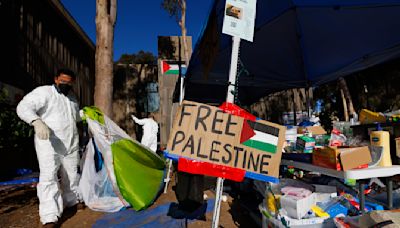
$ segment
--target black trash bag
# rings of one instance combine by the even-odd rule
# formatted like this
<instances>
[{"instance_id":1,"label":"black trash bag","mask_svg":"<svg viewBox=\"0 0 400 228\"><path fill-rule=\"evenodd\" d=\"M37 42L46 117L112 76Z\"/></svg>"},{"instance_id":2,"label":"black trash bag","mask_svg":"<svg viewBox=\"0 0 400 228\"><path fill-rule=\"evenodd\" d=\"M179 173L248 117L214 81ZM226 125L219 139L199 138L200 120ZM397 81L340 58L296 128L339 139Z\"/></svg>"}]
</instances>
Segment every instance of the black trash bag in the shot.
<instances>
[{"instance_id":1,"label":"black trash bag","mask_svg":"<svg viewBox=\"0 0 400 228\"><path fill-rule=\"evenodd\" d=\"M177 172L177 177L178 181L175 187L175 192L179 205L179 209L186 212L191 213L197 210L204 205L203 195L204 193L204 175L198 175L181 172Z\"/></svg>"}]
</instances>

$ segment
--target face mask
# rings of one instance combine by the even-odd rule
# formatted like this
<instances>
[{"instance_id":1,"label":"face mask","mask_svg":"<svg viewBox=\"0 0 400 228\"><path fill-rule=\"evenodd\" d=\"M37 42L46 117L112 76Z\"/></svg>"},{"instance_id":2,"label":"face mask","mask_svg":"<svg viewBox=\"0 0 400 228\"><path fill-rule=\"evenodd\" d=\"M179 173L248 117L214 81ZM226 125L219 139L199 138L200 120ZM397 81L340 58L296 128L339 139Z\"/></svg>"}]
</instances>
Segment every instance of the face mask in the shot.
<instances>
[{"instance_id":1,"label":"face mask","mask_svg":"<svg viewBox=\"0 0 400 228\"><path fill-rule=\"evenodd\" d=\"M61 93L62 93L66 96L67 96L69 92L72 88L72 86L67 84L58 84L58 87Z\"/></svg>"}]
</instances>

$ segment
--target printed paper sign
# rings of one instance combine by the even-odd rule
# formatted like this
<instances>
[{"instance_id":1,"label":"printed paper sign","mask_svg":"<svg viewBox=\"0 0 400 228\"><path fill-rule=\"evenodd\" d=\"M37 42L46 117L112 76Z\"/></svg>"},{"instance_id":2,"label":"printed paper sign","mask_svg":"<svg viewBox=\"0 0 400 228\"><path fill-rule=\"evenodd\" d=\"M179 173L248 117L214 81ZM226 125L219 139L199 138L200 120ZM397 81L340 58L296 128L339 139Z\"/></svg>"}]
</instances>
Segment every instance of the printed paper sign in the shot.
<instances>
[{"instance_id":1,"label":"printed paper sign","mask_svg":"<svg viewBox=\"0 0 400 228\"><path fill-rule=\"evenodd\" d=\"M282 148L285 136L285 127L262 120L253 121L229 114L216 107L188 101L184 101L177 113L170 136L167 147L169 153L195 160L205 161L210 163L232 167L263 175L278 177Z\"/></svg>"},{"instance_id":2,"label":"printed paper sign","mask_svg":"<svg viewBox=\"0 0 400 228\"><path fill-rule=\"evenodd\" d=\"M256 14L256 0L226 0L224 20L223 25L222 32L229 35L236 36L251 42L253 41L254 31L255 18Z\"/></svg>"}]
</instances>

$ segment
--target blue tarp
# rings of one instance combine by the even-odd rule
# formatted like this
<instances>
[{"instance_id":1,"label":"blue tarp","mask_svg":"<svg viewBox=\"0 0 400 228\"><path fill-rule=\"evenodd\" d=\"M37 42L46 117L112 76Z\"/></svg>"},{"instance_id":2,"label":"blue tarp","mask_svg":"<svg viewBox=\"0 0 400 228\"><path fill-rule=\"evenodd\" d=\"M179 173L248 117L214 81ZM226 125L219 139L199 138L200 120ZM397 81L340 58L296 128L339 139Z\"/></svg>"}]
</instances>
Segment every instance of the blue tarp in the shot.
<instances>
[{"instance_id":1,"label":"blue tarp","mask_svg":"<svg viewBox=\"0 0 400 228\"><path fill-rule=\"evenodd\" d=\"M36 183L39 181L39 178L28 178L26 179L21 179L8 181L2 182L0 182L0 186L15 185L31 184Z\"/></svg>"},{"instance_id":2,"label":"blue tarp","mask_svg":"<svg viewBox=\"0 0 400 228\"><path fill-rule=\"evenodd\" d=\"M98 220L96 222L93 226L93 228L106 228L119 227L117 228L128 227L132 228L136 227L141 228L145 227L150 228L173 227L186 227L186 223L190 223L196 220L184 219L175 219L168 215L169 210L174 203L168 203L166 204L160 205L154 208L136 212L137 211L131 210L124 210L119 212L107 214ZM207 203L206 213L212 212L215 201L214 199L210 199Z\"/></svg>"},{"instance_id":3,"label":"blue tarp","mask_svg":"<svg viewBox=\"0 0 400 228\"><path fill-rule=\"evenodd\" d=\"M319 85L384 62L400 57L400 0L257 0L257 6L255 28L255 34L253 43L241 40L240 57L241 65L240 69L245 69L239 78L239 100L241 104L251 104L260 98L273 92L291 88L298 88ZM203 102L219 103L225 100L226 95L231 53L232 37L222 33L225 0L215 0L209 14L206 24L192 55L186 78L185 99Z\"/></svg>"}]
</instances>

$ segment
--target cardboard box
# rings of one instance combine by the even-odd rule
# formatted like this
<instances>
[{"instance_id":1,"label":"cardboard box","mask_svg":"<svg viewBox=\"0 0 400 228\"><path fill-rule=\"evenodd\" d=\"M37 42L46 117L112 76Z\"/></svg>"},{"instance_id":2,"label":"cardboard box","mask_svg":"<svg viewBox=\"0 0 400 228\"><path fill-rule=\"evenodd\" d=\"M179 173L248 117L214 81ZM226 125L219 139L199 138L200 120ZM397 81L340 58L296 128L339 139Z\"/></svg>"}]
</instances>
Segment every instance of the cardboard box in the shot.
<instances>
[{"instance_id":1,"label":"cardboard box","mask_svg":"<svg viewBox=\"0 0 400 228\"><path fill-rule=\"evenodd\" d=\"M396 138L395 140L396 144L396 155L399 159L400 157L400 138Z\"/></svg>"},{"instance_id":2,"label":"cardboard box","mask_svg":"<svg viewBox=\"0 0 400 228\"><path fill-rule=\"evenodd\" d=\"M337 148L333 147L324 147L320 148L315 148L314 152L313 153L312 161L313 165L317 165L318 166L337 170L341 170L340 162L339 161L338 156L340 152Z\"/></svg>"},{"instance_id":3,"label":"cardboard box","mask_svg":"<svg viewBox=\"0 0 400 228\"><path fill-rule=\"evenodd\" d=\"M368 147L351 147L353 148L347 147L324 147L320 148L316 148L313 153L313 162L312 160L313 165L321 166L322 167L329 168L337 170L342 170L342 166L344 166L343 170L347 170L355 168L366 168L368 163L372 162L371 154ZM343 152L344 152L343 156L338 156Z\"/></svg>"},{"instance_id":4,"label":"cardboard box","mask_svg":"<svg viewBox=\"0 0 400 228\"><path fill-rule=\"evenodd\" d=\"M367 145L364 147L344 148L340 148L340 160L342 167L342 168L345 172L347 170L356 168L369 163L372 162L371 154L369 149Z\"/></svg>"},{"instance_id":5,"label":"cardboard box","mask_svg":"<svg viewBox=\"0 0 400 228\"><path fill-rule=\"evenodd\" d=\"M297 128L298 132L298 134L302 134L306 131L311 132L313 136L314 135L323 135L327 134L327 133L322 126L311 126L307 127L299 127Z\"/></svg>"}]
</instances>

